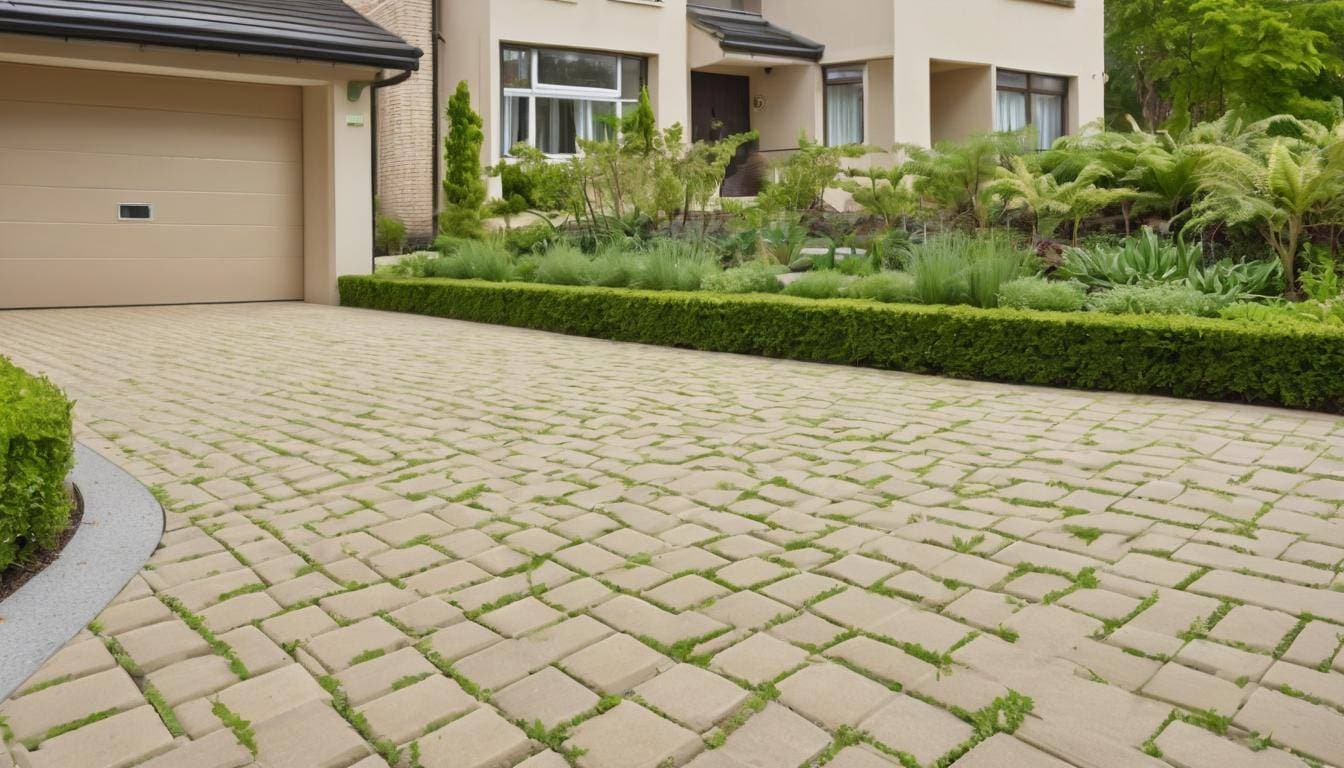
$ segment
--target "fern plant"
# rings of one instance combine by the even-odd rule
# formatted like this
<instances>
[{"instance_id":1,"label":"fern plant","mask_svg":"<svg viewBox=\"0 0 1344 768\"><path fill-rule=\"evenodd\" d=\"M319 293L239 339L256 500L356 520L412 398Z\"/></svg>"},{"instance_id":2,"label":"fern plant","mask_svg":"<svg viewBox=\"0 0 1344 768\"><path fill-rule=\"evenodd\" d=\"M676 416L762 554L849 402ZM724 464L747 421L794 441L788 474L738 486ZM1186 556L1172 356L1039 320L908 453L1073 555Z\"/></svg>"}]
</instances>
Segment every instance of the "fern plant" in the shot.
<instances>
[{"instance_id":1,"label":"fern plant","mask_svg":"<svg viewBox=\"0 0 1344 768\"><path fill-rule=\"evenodd\" d=\"M1207 145L1200 186L1203 197L1194 205L1194 214L1186 228L1197 231L1214 227L1246 225L1256 229L1281 262L1288 298L1299 298L1296 261L1310 226L1338 221L1344 210L1344 153L1332 146L1324 148L1279 136L1261 147L1246 150L1224 145Z\"/></svg>"}]
</instances>

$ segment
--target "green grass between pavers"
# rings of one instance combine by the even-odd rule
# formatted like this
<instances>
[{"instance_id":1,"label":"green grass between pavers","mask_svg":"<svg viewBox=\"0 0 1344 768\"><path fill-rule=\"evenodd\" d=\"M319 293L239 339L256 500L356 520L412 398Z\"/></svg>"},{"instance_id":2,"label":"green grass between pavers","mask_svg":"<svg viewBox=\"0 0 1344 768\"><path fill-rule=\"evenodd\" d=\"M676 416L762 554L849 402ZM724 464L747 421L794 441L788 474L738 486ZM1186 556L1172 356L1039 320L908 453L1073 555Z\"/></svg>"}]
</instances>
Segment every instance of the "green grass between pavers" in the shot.
<instances>
[{"instance_id":1,"label":"green grass between pavers","mask_svg":"<svg viewBox=\"0 0 1344 768\"><path fill-rule=\"evenodd\" d=\"M212 713L228 728L233 732L238 743L243 746L255 757L259 751L256 742L256 735L252 723L231 710L222 701L214 700L212 704Z\"/></svg>"},{"instance_id":2,"label":"green grass between pavers","mask_svg":"<svg viewBox=\"0 0 1344 768\"><path fill-rule=\"evenodd\" d=\"M1134 316L937 306L891 305L852 300L815 300L772 295L724 295L436 279L396 279L346 275L338 280L344 306L398 311L608 339L1014 383L1252 402L1344 413L1344 329L1329 327L1264 327L1224 320L1169 316Z\"/></svg>"},{"instance_id":3,"label":"green grass between pavers","mask_svg":"<svg viewBox=\"0 0 1344 768\"><path fill-rule=\"evenodd\" d=\"M71 504L63 483L73 464L71 403L57 387L46 379L28 374L0 356L0 571L34 551L53 547L69 523Z\"/></svg>"}]
</instances>

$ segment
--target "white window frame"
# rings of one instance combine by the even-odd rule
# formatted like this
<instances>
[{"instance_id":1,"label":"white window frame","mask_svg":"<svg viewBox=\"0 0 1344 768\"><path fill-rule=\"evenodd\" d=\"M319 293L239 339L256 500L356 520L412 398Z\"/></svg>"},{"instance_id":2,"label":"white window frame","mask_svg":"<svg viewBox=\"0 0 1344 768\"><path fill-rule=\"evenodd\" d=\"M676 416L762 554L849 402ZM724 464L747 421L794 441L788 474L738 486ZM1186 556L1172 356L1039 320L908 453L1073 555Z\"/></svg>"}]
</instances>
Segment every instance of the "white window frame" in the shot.
<instances>
[{"instance_id":1,"label":"white window frame","mask_svg":"<svg viewBox=\"0 0 1344 768\"><path fill-rule=\"evenodd\" d=\"M641 59L641 81L646 75L648 64L647 57L606 51L501 43L498 57L502 67L504 49L515 49L528 51L530 88L517 88L505 87L501 89L503 98L514 97L527 99L527 113L528 143L532 146L537 146L537 99L544 98L577 100L582 102L611 104L617 117L621 117L623 105L638 103L638 96L631 98L622 98L624 73L624 59L629 58ZM544 84L539 79L539 53L543 50L598 54L616 58L616 85L614 89ZM576 139L591 140L594 123L590 115L589 119L582 123L583 129ZM566 153L546 153L547 158L564 159L574 155ZM501 147L501 156L508 159L512 146ZM501 124L499 139L503 144L503 131L505 126ZM585 111L591 111L591 106L584 106Z\"/></svg>"}]
</instances>

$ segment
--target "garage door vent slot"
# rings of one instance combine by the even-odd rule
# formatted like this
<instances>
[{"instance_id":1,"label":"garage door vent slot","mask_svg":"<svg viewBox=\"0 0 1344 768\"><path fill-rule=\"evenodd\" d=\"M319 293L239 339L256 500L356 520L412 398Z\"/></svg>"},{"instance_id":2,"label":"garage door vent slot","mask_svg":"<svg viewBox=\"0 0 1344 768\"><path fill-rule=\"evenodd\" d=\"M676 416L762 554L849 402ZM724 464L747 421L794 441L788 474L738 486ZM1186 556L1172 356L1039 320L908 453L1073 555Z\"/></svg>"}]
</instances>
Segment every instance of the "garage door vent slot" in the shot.
<instances>
[{"instance_id":1,"label":"garage door vent slot","mask_svg":"<svg viewBox=\"0 0 1344 768\"><path fill-rule=\"evenodd\" d=\"M153 219L153 209L151 204L145 203L121 203L119 207L118 219L124 221L145 221Z\"/></svg>"}]
</instances>

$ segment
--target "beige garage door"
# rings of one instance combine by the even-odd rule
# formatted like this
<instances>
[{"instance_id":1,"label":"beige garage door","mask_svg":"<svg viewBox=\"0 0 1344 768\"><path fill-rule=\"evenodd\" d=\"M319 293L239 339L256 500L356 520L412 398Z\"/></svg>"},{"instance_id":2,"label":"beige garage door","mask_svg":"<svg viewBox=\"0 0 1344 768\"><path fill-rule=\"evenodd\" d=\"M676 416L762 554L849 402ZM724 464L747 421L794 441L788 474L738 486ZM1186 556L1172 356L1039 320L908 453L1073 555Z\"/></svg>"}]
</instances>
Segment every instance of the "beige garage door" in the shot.
<instances>
[{"instance_id":1,"label":"beige garage door","mask_svg":"<svg viewBox=\"0 0 1344 768\"><path fill-rule=\"evenodd\" d=\"M300 299L303 293L302 166L301 94L299 88L0 63L0 307L83 306Z\"/></svg>"}]
</instances>

